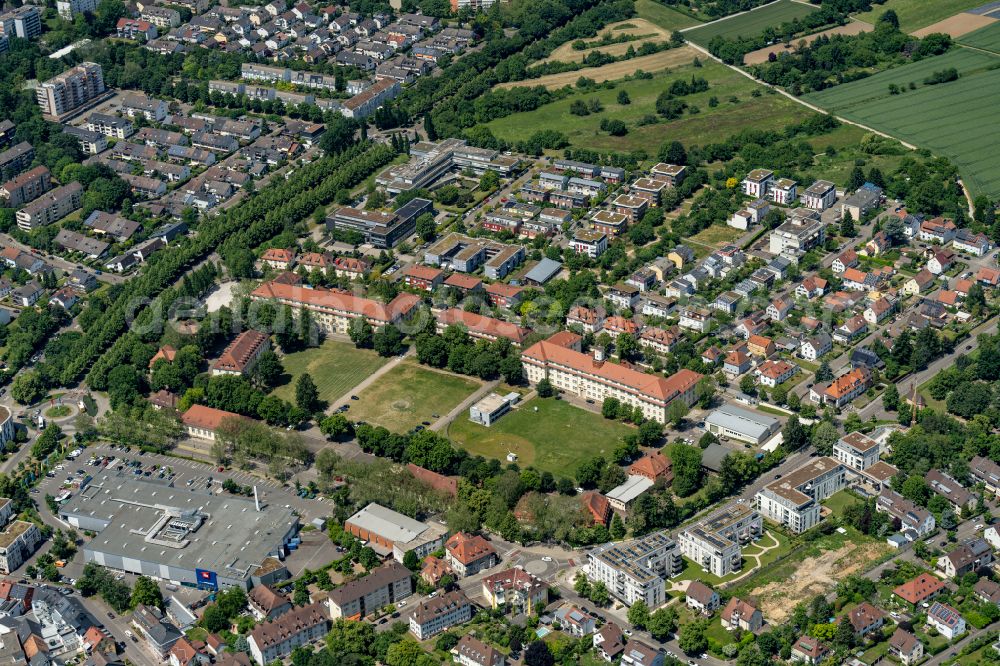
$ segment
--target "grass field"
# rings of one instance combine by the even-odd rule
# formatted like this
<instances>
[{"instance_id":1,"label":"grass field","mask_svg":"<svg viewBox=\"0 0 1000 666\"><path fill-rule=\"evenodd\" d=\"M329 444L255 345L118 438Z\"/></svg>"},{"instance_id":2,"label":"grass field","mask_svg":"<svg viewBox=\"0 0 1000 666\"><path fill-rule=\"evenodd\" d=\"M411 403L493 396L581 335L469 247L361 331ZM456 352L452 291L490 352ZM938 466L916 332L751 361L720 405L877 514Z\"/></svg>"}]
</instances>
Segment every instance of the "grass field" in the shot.
<instances>
[{"instance_id":1,"label":"grass field","mask_svg":"<svg viewBox=\"0 0 1000 666\"><path fill-rule=\"evenodd\" d=\"M727 243L732 243L741 237L745 232L721 223L711 225L689 239L694 242L719 247Z\"/></svg>"},{"instance_id":2,"label":"grass field","mask_svg":"<svg viewBox=\"0 0 1000 666\"><path fill-rule=\"evenodd\" d=\"M574 41L564 43L553 51L551 55L541 62L557 61L566 62L577 62L582 61L593 51L615 56L620 56L626 53L630 47L637 50L646 42L657 43L669 40L671 32L652 22L640 17L609 24L601 31L597 39L584 40L585 43L592 44L598 43L602 35L609 34L615 37L631 36L631 41L599 46L582 50L577 50L573 48Z\"/></svg>"},{"instance_id":3,"label":"grass field","mask_svg":"<svg viewBox=\"0 0 1000 666\"><path fill-rule=\"evenodd\" d=\"M558 476L572 476L579 462L585 458L600 455L608 459L622 437L634 428L618 422L605 419L599 415L575 407L564 401L536 398L525 403L502 418L489 428L473 423L464 415L460 415L449 425L448 434L454 443L473 454L504 460L509 452L517 453L520 466L530 465Z\"/></svg>"},{"instance_id":4,"label":"grass field","mask_svg":"<svg viewBox=\"0 0 1000 666\"><path fill-rule=\"evenodd\" d=\"M433 414L444 415L473 393L482 383L476 380L422 367L415 362L407 360L387 372L374 383L363 390L347 415L354 421L363 421L384 427L394 432L405 432L424 421L434 422Z\"/></svg>"},{"instance_id":5,"label":"grass field","mask_svg":"<svg viewBox=\"0 0 1000 666\"><path fill-rule=\"evenodd\" d=\"M546 75L541 77L499 84L497 88L528 87L544 86L550 90L574 85L580 77L589 78L599 83L621 79L640 70L650 73L655 73L671 68L682 66L692 62L698 53L688 45L680 48L672 49L649 55L607 64L599 67L590 67L577 70Z\"/></svg>"},{"instance_id":6,"label":"grass field","mask_svg":"<svg viewBox=\"0 0 1000 666\"><path fill-rule=\"evenodd\" d=\"M513 141L525 139L538 130L551 129L563 132L573 146L592 149L625 151L637 149L652 151L666 141L678 138L687 146L715 141L746 128L750 124L760 129L781 128L791 123L803 121L809 111L783 96L765 93L756 98L751 96L752 91L764 89L733 70L707 59L702 59L703 66L698 68L690 64L677 67L648 79L622 81L612 88L588 92L580 91L534 110L493 120L487 126L498 137ZM693 74L709 80L709 91L683 97L685 102L700 111L692 115L689 110L679 119L640 126L639 122L644 116L655 115L655 99L676 79L689 79ZM569 106L577 99L588 101L598 99L604 107L604 112L581 116L569 114ZM611 136L599 129L601 117L625 121L629 133L621 137ZM617 104L619 90L626 90L632 102L627 105ZM720 103L714 109L708 104L713 96ZM575 81L582 72L572 72Z\"/></svg>"},{"instance_id":7,"label":"grass field","mask_svg":"<svg viewBox=\"0 0 1000 666\"><path fill-rule=\"evenodd\" d=\"M700 24L697 20L676 10L661 4L655 0L636 0L635 5L638 17L644 18L666 30L672 31Z\"/></svg>"},{"instance_id":8,"label":"grass field","mask_svg":"<svg viewBox=\"0 0 1000 666\"><path fill-rule=\"evenodd\" d=\"M887 0L884 4L874 5L871 11L854 15L861 20L873 23L888 9L895 10L900 20L900 26L903 31L910 32L927 26L955 14L987 4L985 0Z\"/></svg>"},{"instance_id":9,"label":"grass field","mask_svg":"<svg viewBox=\"0 0 1000 666\"><path fill-rule=\"evenodd\" d=\"M1000 54L1000 21L963 36L958 39L959 43L994 53Z\"/></svg>"},{"instance_id":10,"label":"grass field","mask_svg":"<svg viewBox=\"0 0 1000 666\"><path fill-rule=\"evenodd\" d=\"M722 19L684 32L686 38L705 47L714 37L721 36L725 38L752 37L761 33L768 27L777 27L796 18L802 18L815 11L816 7L790 0L779 0L760 9L752 11L730 18Z\"/></svg>"},{"instance_id":11,"label":"grass field","mask_svg":"<svg viewBox=\"0 0 1000 666\"><path fill-rule=\"evenodd\" d=\"M360 382L384 365L389 360L378 356L374 351L355 348L352 343L326 339L321 346L286 355L282 360L286 375L290 375L290 381L274 390L274 394L280 398L294 402L295 392L295 383L299 376L307 372L312 376L322 400L332 402L344 395Z\"/></svg>"},{"instance_id":12,"label":"grass field","mask_svg":"<svg viewBox=\"0 0 1000 666\"><path fill-rule=\"evenodd\" d=\"M864 79L804 96L805 100L838 114L948 157L959 167L965 183L973 193L995 197L1000 194L1000 165L995 158L995 147L1000 141L1000 128L995 121L995 91L1000 88L1000 69L989 69L1000 65L1000 58L970 49L956 49L946 54L888 70ZM956 68L962 76L956 81L932 86L922 85L924 78L933 73L951 67ZM917 88L894 96L888 91L890 83L906 89L912 81Z\"/></svg>"}]
</instances>

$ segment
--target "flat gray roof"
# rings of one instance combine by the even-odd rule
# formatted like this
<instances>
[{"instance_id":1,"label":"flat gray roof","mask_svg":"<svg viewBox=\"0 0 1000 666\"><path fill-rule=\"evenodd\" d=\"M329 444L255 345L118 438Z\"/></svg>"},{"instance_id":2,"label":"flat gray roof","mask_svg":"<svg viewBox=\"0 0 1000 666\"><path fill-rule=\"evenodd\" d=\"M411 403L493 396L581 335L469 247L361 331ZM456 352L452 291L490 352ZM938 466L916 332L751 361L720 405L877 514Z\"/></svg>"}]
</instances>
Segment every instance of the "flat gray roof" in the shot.
<instances>
[{"instance_id":1,"label":"flat gray roof","mask_svg":"<svg viewBox=\"0 0 1000 666\"><path fill-rule=\"evenodd\" d=\"M268 557L283 546L285 538L299 521L290 509L275 505L266 505L257 513L254 501L226 494L213 494L137 480L124 473L98 473L90 484L60 508L60 516L104 521L108 523L85 547L91 550L190 570L201 567L227 577L246 578ZM181 525L194 527L186 530Z\"/></svg>"},{"instance_id":2,"label":"flat gray roof","mask_svg":"<svg viewBox=\"0 0 1000 666\"><path fill-rule=\"evenodd\" d=\"M525 274L524 278L540 284L545 283L562 270L562 263L548 258L543 258L538 264Z\"/></svg>"},{"instance_id":3,"label":"flat gray roof","mask_svg":"<svg viewBox=\"0 0 1000 666\"><path fill-rule=\"evenodd\" d=\"M706 422L736 432L743 433L750 437L758 439L768 433L779 421L772 417L753 411L740 408L733 405L725 404L712 412L706 419Z\"/></svg>"},{"instance_id":4,"label":"flat gray roof","mask_svg":"<svg viewBox=\"0 0 1000 666\"><path fill-rule=\"evenodd\" d=\"M350 517L347 522L371 533L376 534L394 543L402 545L407 544L417 539L426 533L436 536L445 533L444 529L432 524L421 522L375 503L371 503Z\"/></svg>"},{"instance_id":5,"label":"flat gray roof","mask_svg":"<svg viewBox=\"0 0 1000 666\"><path fill-rule=\"evenodd\" d=\"M630 475L624 483L607 493L607 498L616 500L626 504L638 497L647 490L654 485L654 482L645 476L635 475Z\"/></svg>"}]
</instances>

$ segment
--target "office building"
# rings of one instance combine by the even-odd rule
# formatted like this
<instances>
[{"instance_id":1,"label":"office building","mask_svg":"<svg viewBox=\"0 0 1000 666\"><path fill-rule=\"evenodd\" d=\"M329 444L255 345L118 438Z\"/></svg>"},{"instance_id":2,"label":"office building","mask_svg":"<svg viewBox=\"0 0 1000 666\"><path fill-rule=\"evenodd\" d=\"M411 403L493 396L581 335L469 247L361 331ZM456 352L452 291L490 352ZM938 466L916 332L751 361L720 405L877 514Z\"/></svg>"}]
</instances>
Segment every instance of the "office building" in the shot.
<instances>
[{"instance_id":1,"label":"office building","mask_svg":"<svg viewBox=\"0 0 1000 666\"><path fill-rule=\"evenodd\" d=\"M525 247L517 245L510 245L484 238L474 238L453 232L438 241L428 248L424 255L424 262L430 265L448 268L458 272L467 273L475 272L482 265L485 277L496 280L502 280L525 259Z\"/></svg>"},{"instance_id":2,"label":"office building","mask_svg":"<svg viewBox=\"0 0 1000 666\"><path fill-rule=\"evenodd\" d=\"M329 231L354 232L361 235L363 242L368 243L378 248L388 249L394 247L414 233L417 218L426 213L433 214L433 204L429 199L415 198L393 212L376 211L345 207L337 209L334 214L325 220Z\"/></svg>"},{"instance_id":3,"label":"office building","mask_svg":"<svg viewBox=\"0 0 1000 666\"><path fill-rule=\"evenodd\" d=\"M610 543L588 550L586 575L593 582L603 582L612 596L629 606L641 600L651 609L656 609L667 601L665 586L666 580L683 570L683 562L677 545L668 535L666 531L659 531L640 538L618 543Z\"/></svg>"},{"instance_id":4,"label":"office building","mask_svg":"<svg viewBox=\"0 0 1000 666\"><path fill-rule=\"evenodd\" d=\"M36 99L44 114L58 118L84 105L106 92L101 65L90 62L85 62L40 84L36 92Z\"/></svg>"}]
</instances>

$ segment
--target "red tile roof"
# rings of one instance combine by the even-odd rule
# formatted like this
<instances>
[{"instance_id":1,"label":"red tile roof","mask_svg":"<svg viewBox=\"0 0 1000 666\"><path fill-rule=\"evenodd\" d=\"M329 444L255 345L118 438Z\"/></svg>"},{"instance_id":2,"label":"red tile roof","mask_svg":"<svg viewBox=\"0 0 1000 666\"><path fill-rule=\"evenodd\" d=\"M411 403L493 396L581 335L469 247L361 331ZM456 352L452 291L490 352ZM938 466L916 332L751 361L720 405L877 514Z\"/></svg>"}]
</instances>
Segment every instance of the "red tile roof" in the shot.
<instances>
[{"instance_id":1,"label":"red tile roof","mask_svg":"<svg viewBox=\"0 0 1000 666\"><path fill-rule=\"evenodd\" d=\"M408 471L418 480L430 486L440 492L446 493L453 497L457 496L457 478L446 476L411 463L407 464Z\"/></svg>"},{"instance_id":2,"label":"red tile roof","mask_svg":"<svg viewBox=\"0 0 1000 666\"><path fill-rule=\"evenodd\" d=\"M248 417L230 412L197 404L191 406L181 417L182 423L187 426L208 430L214 432L224 420L231 418L240 419L250 421Z\"/></svg>"},{"instance_id":3,"label":"red tile roof","mask_svg":"<svg viewBox=\"0 0 1000 666\"><path fill-rule=\"evenodd\" d=\"M658 452L647 455L641 458L630 466L629 470L629 474L643 476L654 481L660 478L665 478L672 477L672 469L671 462Z\"/></svg>"},{"instance_id":4,"label":"red tile roof","mask_svg":"<svg viewBox=\"0 0 1000 666\"><path fill-rule=\"evenodd\" d=\"M505 321L469 312L456 308L452 308L438 313L437 318L438 322L444 326L457 325L463 325L470 333L499 338L504 337L518 344L524 341L530 333L530 330Z\"/></svg>"},{"instance_id":5,"label":"red tile roof","mask_svg":"<svg viewBox=\"0 0 1000 666\"><path fill-rule=\"evenodd\" d=\"M219 358L212 366L213 370L243 373L250 362L260 351L262 347L269 344L268 336L256 330L248 330L242 332L228 345Z\"/></svg>"},{"instance_id":6,"label":"red tile roof","mask_svg":"<svg viewBox=\"0 0 1000 666\"><path fill-rule=\"evenodd\" d=\"M299 286L282 284L272 281L261 285L251 293L253 297L259 299L273 299L294 303L322 311L336 311L346 316L362 316L380 322L392 322L404 317L420 304L420 298L414 294L402 293L397 296L388 304L342 292L322 289L311 289Z\"/></svg>"},{"instance_id":7,"label":"red tile roof","mask_svg":"<svg viewBox=\"0 0 1000 666\"><path fill-rule=\"evenodd\" d=\"M465 566L491 555L495 555L495 551L488 541L478 535L472 535L462 532L458 532L448 539L446 543L446 548L450 555Z\"/></svg>"},{"instance_id":8,"label":"red tile roof","mask_svg":"<svg viewBox=\"0 0 1000 666\"><path fill-rule=\"evenodd\" d=\"M937 578L927 573L923 573L913 579L900 585L893 590L894 594L910 604L917 604L941 592L945 587L944 582Z\"/></svg>"}]
</instances>

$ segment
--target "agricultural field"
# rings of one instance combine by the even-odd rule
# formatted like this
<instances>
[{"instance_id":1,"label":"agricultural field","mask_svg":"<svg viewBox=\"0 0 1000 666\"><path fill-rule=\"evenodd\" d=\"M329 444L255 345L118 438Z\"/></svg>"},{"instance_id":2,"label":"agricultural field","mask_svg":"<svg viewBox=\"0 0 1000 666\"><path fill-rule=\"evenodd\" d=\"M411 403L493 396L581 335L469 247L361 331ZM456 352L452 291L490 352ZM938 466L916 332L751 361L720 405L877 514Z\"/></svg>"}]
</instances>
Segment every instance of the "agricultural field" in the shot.
<instances>
[{"instance_id":1,"label":"agricultural field","mask_svg":"<svg viewBox=\"0 0 1000 666\"><path fill-rule=\"evenodd\" d=\"M725 38L752 37L761 33L768 27L777 27L796 18L802 18L815 11L816 7L791 0L779 0L761 8L728 18L724 18L701 26L684 31L685 38L704 47L715 37L720 36Z\"/></svg>"},{"instance_id":2,"label":"agricultural field","mask_svg":"<svg viewBox=\"0 0 1000 666\"><path fill-rule=\"evenodd\" d=\"M911 34L918 37L924 37L933 33L943 33L955 38L960 37L979 29L995 23L997 19L990 16L968 12L962 12L915 31Z\"/></svg>"},{"instance_id":3,"label":"agricultural field","mask_svg":"<svg viewBox=\"0 0 1000 666\"><path fill-rule=\"evenodd\" d=\"M530 465L558 476L572 476L579 462L587 458L600 455L608 459L623 436L635 428L573 406L562 400L536 398L528 401L502 417L489 428L471 422L465 414L460 414L450 425L447 433L454 444L474 454L504 461L509 451L518 454L518 462L522 467Z\"/></svg>"},{"instance_id":4,"label":"agricultural field","mask_svg":"<svg viewBox=\"0 0 1000 666\"><path fill-rule=\"evenodd\" d=\"M747 65L760 64L768 61L771 54L779 55L796 51L801 43L809 44L818 39L835 35L851 36L874 30L873 25L860 21L851 21L843 26L838 26L800 38L793 39L790 46L782 43L771 45L746 54L743 61Z\"/></svg>"},{"instance_id":5,"label":"agricultural field","mask_svg":"<svg viewBox=\"0 0 1000 666\"><path fill-rule=\"evenodd\" d=\"M372 350L358 349L351 343L330 339L326 339L320 346L285 355L282 361L288 381L283 385L275 389L274 393L277 397L294 402L295 396L295 383L299 376L308 372L316 384L320 399L331 403L348 393L351 389L384 365L389 360L379 356Z\"/></svg>"},{"instance_id":6,"label":"agricultural field","mask_svg":"<svg viewBox=\"0 0 1000 666\"><path fill-rule=\"evenodd\" d=\"M666 5L661 4L655 0L636 0L635 6L638 17L645 19L668 31L678 30L700 24L699 21Z\"/></svg>"},{"instance_id":7,"label":"agricultural field","mask_svg":"<svg viewBox=\"0 0 1000 666\"><path fill-rule=\"evenodd\" d=\"M996 21L988 26L965 35L958 39L959 43L968 46L1000 54L1000 21Z\"/></svg>"},{"instance_id":8,"label":"agricultural field","mask_svg":"<svg viewBox=\"0 0 1000 666\"><path fill-rule=\"evenodd\" d=\"M538 130L552 129L564 133L574 147L602 150L654 150L667 140L678 139L686 145L706 144L744 129L751 124L760 129L779 128L804 120L809 111L783 96L766 93L764 88L729 68L704 58L700 68L690 64L644 79L621 81L615 85L590 91L576 91L564 98L531 111L493 120L486 126L498 137L513 141L525 139ZM709 80L709 91L685 96L682 100L699 111L692 114L690 107L681 118L668 121L656 117L655 99L676 79L690 79L692 75ZM605 110L582 117L568 112L575 99L587 102L597 99ZM623 136L612 136L600 129L601 118L624 120L629 132ZM616 98L623 89L629 96L631 104L620 105ZM657 120L653 123L640 126L639 121L648 116ZM708 103L714 96L719 102L714 108ZM584 72L572 72L574 82ZM761 92L757 98L750 94L756 90Z\"/></svg>"},{"instance_id":9,"label":"agricultural field","mask_svg":"<svg viewBox=\"0 0 1000 666\"><path fill-rule=\"evenodd\" d=\"M870 11L857 14L853 17L873 24L883 12L890 9L896 12L900 20L900 28L905 32L913 32L947 18L957 13L976 8L987 3L986 0L888 0L882 5L873 5Z\"/></svg>"},{"instance_id":10,"label":"agricultural field","mask_svg":"<svg viewBox=\"0 0 1000 666\"><path fill-rule=\"evenodd\" d=\"M669 40L671 32L643 18L633 18L628 20L610 24L600 31L598 37L582 40L589 48L582 50L577 50L572 46L576 41L564 43L553 51L551 55L541 62L557 61L566 62L579 62L592 52L598 52L614 56L620 56L625 54L629 48L638 49L646 42L657 43ZM630 41L609 44L599 45L605 34L615 38L631 37Z\"/></svg>"},{"instance_id":11,"label":"agricultural field","mask_svg":"<svg viewBox=\"0 0 1000 666\"><path fill-rule=\"evenodd\" d=\"M473 393L482 384L477 380L423 367L413 361L407 360L387 372L358 394L359 400L351 402L351 410L347 415L354 421L363 421L384 427L394 432L405 432L425 421L433 423L436 419L433 414L445 415Z\"/></svg>"},{"instance_id":12,"label":"agricultural field","mask_svg":"<svg viewBox=\"0 0 1000 666\"><path fill-rule=\"evenodd\" d=\"M807 95L803 99L822 108L950 158L960 169L964 181L974 195L982 194L992 197L1000 196L1000 166L995 159L993 146L1000 142L1000 127L995 122L995 92L1000 84L1000 69L990 69L1000 64L1000 58L970 49L956 49L946 54L888 70L864 79ZM956 68L960 74L959 80L935 85L923 85L925 77L949 68ZM898 94L890 94L890 83L905 91ZM910 82L917 87L909 91Z\"/></svg>"},{"instance_id":13,"label":"agricultural field","mask_svg":"<svg viewBox=\"0 0 1000 666\"><path fill-rule=\"evenodd\" d=\"M555 89L574 84L581 77L589 78L599 83L621 79L640 70L651 73L689 64L695 59L697 52L688 46L617 62L611 63L598 67L593 67L547 75L536 78L500 84L497 88L509 88L517 86L527 87L544 86L549 89Z\"/></svg>"}]
</instances>

